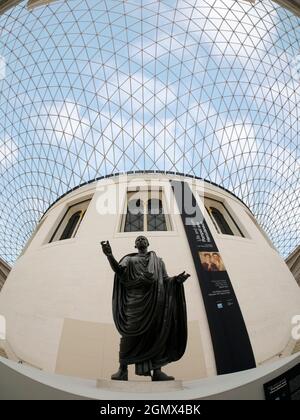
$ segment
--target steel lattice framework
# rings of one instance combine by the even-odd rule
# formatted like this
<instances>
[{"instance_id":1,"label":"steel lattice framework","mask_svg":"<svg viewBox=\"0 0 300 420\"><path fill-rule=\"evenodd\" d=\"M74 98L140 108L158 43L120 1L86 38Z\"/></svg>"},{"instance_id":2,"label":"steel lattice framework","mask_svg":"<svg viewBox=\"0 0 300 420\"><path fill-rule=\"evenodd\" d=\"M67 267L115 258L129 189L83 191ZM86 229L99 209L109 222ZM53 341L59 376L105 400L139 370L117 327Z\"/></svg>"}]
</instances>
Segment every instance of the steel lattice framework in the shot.
<instances>
[{"instance_id":1,"label":"steel lattice framework","mask_svg":"<svg viewBox=\"0 0 300 420\"><path fill-rule=\"evenodd\" d=\"M148 170L176 171L205 178L232 191L248 205L280 251L285 257L299 242L299 162L300 86L299 82L300 56L299 18L270 0L257 1L255 5L245 1L219 0L166 0L162 1L136 0L72 0L55 2L29 10L25 1L0 15L2 78L0 82L0 254L7 262L14 262L44 211L58 197L77 185L100 176L123 171Z\"/></svg>"}]
</instances>

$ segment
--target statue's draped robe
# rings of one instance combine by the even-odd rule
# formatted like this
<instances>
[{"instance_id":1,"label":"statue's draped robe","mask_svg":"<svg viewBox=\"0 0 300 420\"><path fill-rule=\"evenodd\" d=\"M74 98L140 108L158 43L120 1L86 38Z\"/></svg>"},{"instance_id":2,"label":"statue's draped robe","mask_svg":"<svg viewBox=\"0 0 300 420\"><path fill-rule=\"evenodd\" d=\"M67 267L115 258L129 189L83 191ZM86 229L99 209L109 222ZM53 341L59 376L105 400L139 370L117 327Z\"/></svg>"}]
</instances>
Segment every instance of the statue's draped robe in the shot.
<instances>
[{"instance_id":1,"label":"statue's draped robe","mask_svg":"<svg viewBox=\"0 0 300 420\"><path fill-rule=\"evenodd\" d=\"M152 251L143 256L139 254L131 254L124 257L120 262L120 267L115 276L113 296L113 315L116 326L122 337L120 345L120 364L136 364L136 375L150 375L150 371L161 367L171 362L179 360L184 354L187 341L187 321L185 297L183 285L178 283L176 278L168 277L164 262Z\"/></svg>"}]
</instances>

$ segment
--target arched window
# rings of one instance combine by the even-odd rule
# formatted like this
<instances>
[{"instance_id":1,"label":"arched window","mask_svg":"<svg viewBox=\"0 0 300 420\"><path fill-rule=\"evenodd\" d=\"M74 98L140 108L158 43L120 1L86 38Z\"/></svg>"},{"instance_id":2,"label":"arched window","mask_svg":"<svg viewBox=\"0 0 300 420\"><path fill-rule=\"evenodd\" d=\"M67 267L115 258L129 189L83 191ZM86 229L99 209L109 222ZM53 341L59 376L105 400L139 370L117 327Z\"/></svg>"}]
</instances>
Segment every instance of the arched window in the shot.
<instances>
[{"instance_id":1,"label":"arched window","mask_svg":"<svg viewBox=\"0 0 300 420\"><path fill-rule=\"evenodd\" d=\"M166 211L163 196L162 190L158 188L154 189L144 188L146 189L139 189L127 192L127 203L123 213L120 225L120 232L143 232L168 231L172 230L170 217Z\"/></svg>"},{"instance_id":2,"label":"arched window","mask_svg":"<svg viewBox=\"0 0 300 420\"><path fill-rule=\"evenodd\" d=\"M150 231L167 231L167 227L165 214L164 214L162 201L159 199L149 199L148 202L147 223L147 230Z\"/></svg>"},{"instance_id":3,"label":"arched window","mask_svg":"<svg viewBox=\"0 0 300 420\"><path fill-rule=\"evenodd\" d=\"M144 204L142 200L140 199L131 199L128 203L124 231L127 232L132 232L143 231L144 229Z\"/></svg>"},{"instance_id":4,"label":"arched window","mask_svg":"<svg viewBox=\"0 0 300 420\"><path fill-rule=\"evenodd\" d=\"M221 233L224 234L230 235L234 235L234 234L226 220L222 213L216 208L214 207L210 207L210 212Z\"/></svg>"},{"instance_id":5,"label":"arched window","mask_svg":"<svg viewBox=\"0 0 300 420\"><path fill-rule=\"evenodd\" d=\"M77 203L69 207L64 216L61 220L56 229L52 237L51 238L50 243L53 242L74 238L77 234L85 215L91 200L89 199Z\"/></svg>"},{"instance_id":6,"label":"arched window","mask_svg":"<svg viewBox=\"0 0 300 420\"><path fill-rule=\"evenodd\" d=\"M68 221L66 226L60 238L60 240L63 240L68 239L72 237L74 233L79 221L80 221L82 212L80 210L72 215Z\"/></svg>"},{"instance_id":7,"label":"arched window","mask_svg":"<svg viewBox=\"0 0 300 420\"><path fill-rule=\"evenodd\" d=\"M245 237L245 234L243 232L240 221L235 214L228 210L227 204L214 198L206 197L205 195L204 200L205 207L217 232L223 234L233 236Z\"/></svg>"}]
</instances>

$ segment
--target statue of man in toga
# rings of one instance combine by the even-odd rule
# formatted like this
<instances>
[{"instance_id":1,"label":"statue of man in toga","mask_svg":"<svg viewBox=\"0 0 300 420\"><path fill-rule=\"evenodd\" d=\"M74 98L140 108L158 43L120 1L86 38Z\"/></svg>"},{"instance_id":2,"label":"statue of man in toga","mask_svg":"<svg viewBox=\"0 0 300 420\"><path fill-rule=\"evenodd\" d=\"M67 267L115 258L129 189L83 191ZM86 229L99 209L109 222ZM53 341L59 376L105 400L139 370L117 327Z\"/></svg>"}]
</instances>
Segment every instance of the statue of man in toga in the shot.
<instances>
[{"instance_id":1,"label":"statue of man in toga","mask_svg":"<svg viewBox=\"0 0 300 420\"><path fill-rule=\"evenodd\" d=\"M183 284L190 275L184 272L174 277L169 277L163 260L152 251L148 252L149 243L146 237L140 235L135 242L135 246L139 252L127 255L119 262L114 258L111 247L108 241L101 241L102 249L115 273L113 296L113 315L115 324L121 336L119 357L120 365L118 372L112 375L111 380L128 380L128 364L135 364L136 375L151 376L153 381L159 381L174 380L174 377L168 375L161 371L162 367L181 358L185 352L187 340L187 321L185 297Z\"/></svg>"}]
</instances>

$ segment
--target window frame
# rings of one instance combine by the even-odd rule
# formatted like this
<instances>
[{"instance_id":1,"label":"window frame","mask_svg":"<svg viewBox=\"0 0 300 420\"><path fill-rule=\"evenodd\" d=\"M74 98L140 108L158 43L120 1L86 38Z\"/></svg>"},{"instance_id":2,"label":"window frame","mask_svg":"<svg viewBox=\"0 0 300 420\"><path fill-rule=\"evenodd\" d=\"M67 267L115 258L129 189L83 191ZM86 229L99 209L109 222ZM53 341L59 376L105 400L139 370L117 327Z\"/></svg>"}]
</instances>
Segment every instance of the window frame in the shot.
<instances>
[{"instance_id":1,"label":"window frame","mask_svg":"<svg viewBox=\"0 0 300 420\"><path fill-rule=\"evenodd\" d=\"M77 230L78 225L79 227L80 222L82 219L83 214L82 210L78 210L70 216L58 240L60 241L63 240L71 239Z\"/></svg>"},{"instance_id":2,"label":"window frame","mask_svg":"<svg viewBox=\"0 0 300 420\"><path fill-rule=\"evenodd\" d=\"M157 197L159 198L152 198L154 197L148 198L148 199L146 203L147 211L147 232L163 232L168 231L167 218L164 209L163 201L161 196ZM155 221L155 225L157 225L158 220L160 224L164 224L165 228L166 229L149 229L149 227L153 221ZM156 201L158 205L157 210L158 208L158 214L150 211L156 208L152 207L153 201ZM160 222L159 220L159 218L162 214L164 220Z\"/></svg>"},{"instance_id":3,"label":"window frame","mask_svg":"<svg viewBox=\"0 0 300 420\"><path fill-rule=\"evenodd\" d=\"M155 187L141 186L143 187L134 187L126 189L123 211L119 225L118 234L137 234L138 232L152 234L163 234L167 233L174 232L174 230L170 215L168 211L168 208L165 195L164 187L159 186ZM127 217L128 205L131 199L135 196L142 201L143 205L143 230L137 231L125 231L126 221ZM166 230L152 230L154 231L148 230L148 201L152 199L159 199L162 203L163 213L165 217Z\"/></svg>"},{"instance_id":4,"label":"window frame","mask_svg":"<svg viewBox=\"0 0 300 420\"><path fill-rule=\"evenodd\" d=\"M51 237L51 239L46 243L49 244L63 242L70 240L75 238L77 234L83 220L89 207L89 203L84 210L77 210L81 211L81 215L75 227L71 237L70 238L62 239L61 238L68 223L70 219L73 215L77 213L78 212L76 211L71 215L66 224L65 227L61 233L61 234L56 240L55 238L57 235L62 225L65 221L68 214L72 208L80 205L87 202L90 203L92 201L92 197L80 201L72 204L73 205L69 205L63 216L60 221Z\"/></svg>"},{"instance_id":5,"label":"window frame","mask_svg":"<svg viewBox=\"0 0 300 420\"><path fill-rule=\"evenodd\" d=\"M122 232L127 233L139 232L143 232L143 229L141 230L125 230L127 225L127 220L130 214L132 215L133 214L129 212L129 203L132 201L139 201L143 203L142 209L141 207L142 212L137 213L141 219L141 223L142 227L144 227L145 223L145 205L143 199L139 198L134 198L130 197L132 198L127 199L126 208L126 214L124 215L124 219L123 223ZM128 197L128 193L127 192L127 197Z\"/></svg>"},{"instance_id":6,"label":"window frame","mask_svg":"<svg viewBox=\"0 0 300 420\"><path fill-rule=\"evenodd\" d=\"M227 208L227 203L208 195L203 196L204 202L204 206L206 211L218 234L223 235L227 237L231 237L240 238L246 239L247 237L238 223L235 219L232 214L232 210ZM220 228L218 224L210 210L211 207L217 209L221 213L233 234L223 233ZM210 204L205 200L209 200L217 203L222 206L223 212L218 208ZM238 233L234 232L234 231L226 219L226 215L230 219Z\"/></svg>"}]
</instances>

